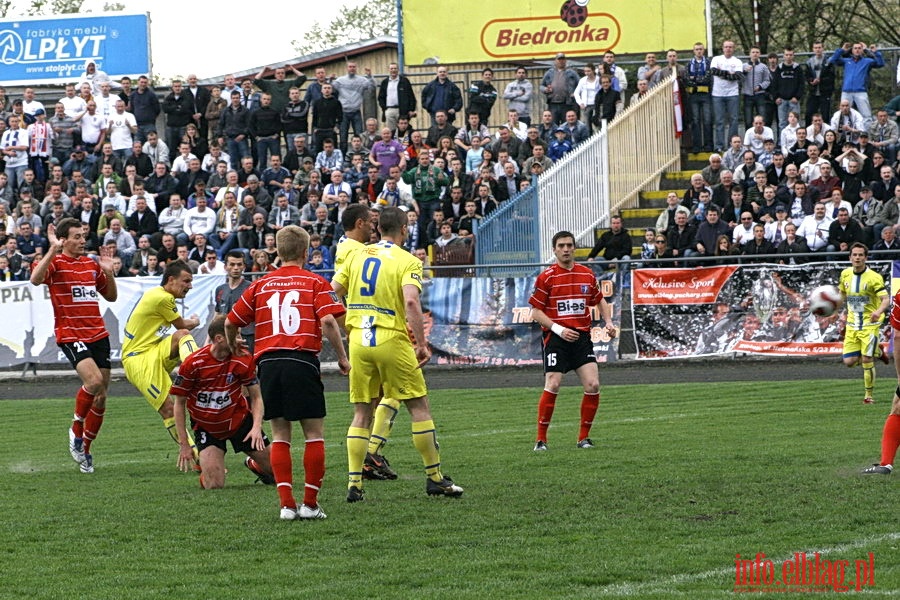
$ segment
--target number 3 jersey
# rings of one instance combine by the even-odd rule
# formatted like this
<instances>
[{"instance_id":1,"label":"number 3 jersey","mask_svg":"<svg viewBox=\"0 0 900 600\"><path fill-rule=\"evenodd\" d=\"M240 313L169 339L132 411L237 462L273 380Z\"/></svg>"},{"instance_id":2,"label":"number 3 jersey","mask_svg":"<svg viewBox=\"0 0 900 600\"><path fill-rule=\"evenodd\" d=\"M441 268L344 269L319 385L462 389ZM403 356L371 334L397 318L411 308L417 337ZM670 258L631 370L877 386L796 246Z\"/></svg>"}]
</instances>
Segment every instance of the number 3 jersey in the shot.
<instances>
[{"instance_id":1,"label":"number 3 jersey","mask_svg":"<svg viewBox=\"0 0 900 600\"><path fill-rule=\"evenodd\" d=\"M185 397L187 406L194 429L201 429L219 439L228 439L237 431L250 411L249 405L241 390L242 387L258 384L252 359L248 356L242 357L230 356L224 360L217 359L211 352L212 345L207 345L189 356L181 365L171 388L171 394Z\"/></svg>"},{"instance_id":2,"label":"number 3 jersey","mask_svg":"<svg viewBox=\"0 0 900 600\"><path fill-rule=\"evenodd\" d=\"M539 275L535 283L534 291L529 301L531 306L542 311L554 322L564 327L584 332L589 332L592 321L589 307L597 305L603 297L594 273L583 265L575 264L571 270L567 270L558 264L554 264Z\"/></svg>"},{"instance_id":3,"label":"number 3 jersey","mask_svg":"<svg viewBox=\"0 0 900 600\"><path fill-rule=\"evenodd\" d=\"M398 335L407 336L406 313L403 286L412 285L421 291L422 265L421 261L401 247L387 241L381 241L355 250L335 275L334 280L346 289L347 313L346 324L350 341L365 346L378 346L381 340Z\"/></svg>"},{"instance_id":4,"label":"number 3 jersey","mask_svg":"<svg viewBox=\"0 0 900 600\"><path fill-rule=\"evenodd\" d=\"M340 316L346 311L327 281L322 277L291 264L280 268L255 281L245 290L228 315L228 320L243 328L255 321L255 356L257 360L266 352L281 350L296 350L319 354L322 343L321 319L328 315Z\"/></svg>"},{"instance_id":5,"label":"number 3 jersey","mask_svg":"<svg viewBox=\"0 0 900 600\"><path fill-rule=\"evenodd\" d=\"M99 295L107 287L107 277L96 262L87 257L69 257L59 253L49 264L45 281L48 286L55 317L55 334L57 343L61 344L79 341L86 343L91 343L109 336L99 310Z\"/></svg>"}]
</instances>

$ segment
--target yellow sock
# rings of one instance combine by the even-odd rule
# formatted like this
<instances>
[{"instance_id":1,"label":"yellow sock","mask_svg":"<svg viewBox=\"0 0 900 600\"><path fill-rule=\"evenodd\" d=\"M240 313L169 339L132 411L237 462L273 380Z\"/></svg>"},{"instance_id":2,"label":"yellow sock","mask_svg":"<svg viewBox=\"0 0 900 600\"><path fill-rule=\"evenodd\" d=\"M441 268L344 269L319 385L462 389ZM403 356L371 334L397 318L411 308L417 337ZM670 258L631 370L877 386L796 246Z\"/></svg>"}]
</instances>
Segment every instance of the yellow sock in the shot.
<instances>
[{"instance_id":1,"label":"yellow sock","mask_svg":"<svg viewBox=\"0 0 900 600\"><path fill-rule=\"evenodd\" d=\"M197 344L191 334L186 334L179 342L179 357L182 362L191 354L198 349Z\"/></svg>"},{"instance_id":2,"label":"yellow sock","mask_svg":"<svg viewBox=\"0 0 900 600\"><path fill-rule=\"evenodd\" d=\"M362 469L370 435L369 429L350 426L348 429L347 438L348 472L348 487L353 486L362 488Z\"/></svg>"},{"instance_id":3,"label":"yellow sock","mask_svg":"<svg viewBox=\"0 0 900 600\"><path fill-rule=\"evenodd\" d=\"M389 439L394 422L399 410L400 401L395 399L383 398L377 407L375 413L368 445L368 452L372 454L380 454L387 440Z\"/></svg>"},{"instance_id":4,"label":"yellow sock","mask_svg":"<svg viewBox=\"0 0 900 600\"><path fill-rule=\"evenodd\" d=\"M171 437L176 444L179 444L176 429L174 416L169 418L164 418L163 421L164 426ZM199 454L195 443L189 431L187 433L189 443L192 449L195 461L199 463Z\"/></svg>"},{"instance_id":5,"label":"yellow sock","mask_svg":"<svg viewBox=\"0 0 900 600\"><path fill-rule=\"evenodd\" d=\"M433 481L440 481L443 477L440 468L440 457L436 437L434 424L432 420L413 422L412 427L413 441L416 449L422 457L426 475Z\"/></svg>"},{"instance_id":6,"label":"yellow sock","mask_svg":"<svg viewBox=\"0 0 900 600\"><path fill-rule=\"evenodd\" d=\"M874 363L863 363L862 367L863 369L865 393L866 397L872 397L874 386L875 374Z\"/></svg>"}]
</instances>

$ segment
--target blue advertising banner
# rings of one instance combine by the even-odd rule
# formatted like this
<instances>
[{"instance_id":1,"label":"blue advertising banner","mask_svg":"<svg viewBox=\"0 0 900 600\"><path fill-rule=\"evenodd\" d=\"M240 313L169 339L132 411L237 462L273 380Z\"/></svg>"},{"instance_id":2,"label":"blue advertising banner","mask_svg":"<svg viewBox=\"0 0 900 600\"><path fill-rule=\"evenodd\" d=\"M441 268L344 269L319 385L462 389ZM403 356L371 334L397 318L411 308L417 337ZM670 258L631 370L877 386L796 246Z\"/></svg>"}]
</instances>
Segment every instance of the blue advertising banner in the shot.
<instances>
[{"instance_id":1,"label":"blue advertising banner","mask_svg":"<svg viewBox=\"0 0 900 600\"><path fill-rule=\"evenodd\" d=\"M98 68L111 77L134 76L150 73L149 16L145 14L106 13L98 15L8 20L0 20L0 83L8 85L36 84L75 81L82 75L86 60L93 60Z\"/></svg>"}]
</instances>

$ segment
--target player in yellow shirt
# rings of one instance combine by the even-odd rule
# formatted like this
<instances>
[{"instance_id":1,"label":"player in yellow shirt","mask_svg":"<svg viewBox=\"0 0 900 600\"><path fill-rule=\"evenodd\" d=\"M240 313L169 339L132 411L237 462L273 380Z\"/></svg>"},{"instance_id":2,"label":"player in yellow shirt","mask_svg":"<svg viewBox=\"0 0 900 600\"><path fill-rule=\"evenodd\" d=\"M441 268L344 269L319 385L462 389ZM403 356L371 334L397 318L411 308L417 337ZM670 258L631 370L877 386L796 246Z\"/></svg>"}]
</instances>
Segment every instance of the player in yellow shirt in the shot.
<instances>
[{"instance_id":1,"label":"player in yellow shirt","mask_svg":"<svg viewBox=\"0 0 900 600\"><path fill-rule=\"evenodd\" d=\"M162 285L151 289L142 296L132 310L126 322L124 333L125 339L122 348L124 370L127 378L142 394L148 402L161 416L165 427L174 442L178 443L174 413L174 400L168 395L172 384L171 371L190 354L199 348L190 331L201 324L196 314L184 319L178 312L175 299L184 298L192 287L193 276L190 267L184 262L179 260L168 263L162 277ZM197 451L193 439L189 439L191 445L197 460ZM176 330L170 333L172 326Z\"/></svg>"},{"instance_id":2,"label":"player in yellow shirt","mask_svg":"<svg viewBox=\"0 0 900 600\"><path fill-rule=\"evenodd\" d=\"M350 256L335 275L332 286L340 296L346 296L348 312L345 321L350 349L350 400L354 405L354 416L347 435L348 470L349 474L347 502L363 501L362 469L370 438L370 428L381 388L387 398L396 398L405 404L411 416L414 446L420 454L425 466L427 495L462 496L463 489L442 473L435 428L427 399L427 389L421 369L431 355L424 333L423 317L419 297L421 291L422 263L401 247L408 233L406 212L390 206L382 211L379 221L382 241L358 250ZM416 340L414 348L407 331L407 321Z\"/></svg>"},{"instance_id":3,"label":"player in yellow shirt","mask_svg":"<svg viewBox=\"0 0 900 600\"><path fill-rule=\"evenodd\" d=\"M397 474L391 467L386 457L382 455L383 448L389 437L396 417L399 411L400 401L390 398L381 398L375 411L371 427L371 432L368 447L363 466L363 478L375 480L397 480ZM363 205L352 205L343 212L341 224L346 234L338 243L335 254L335 271L339 270L346 260L359 250L365 248L378 222L378 213Z\"/></svg>"},{"instance_id":4,"label":"player in yellow shirt","mask_svg":"<svg viewBox=\"0 0 900 600\"><path fill-rule=\"evenodd\" d=\"M873 393L875 376L874 357L878 357L887 363L887 356L879 342L879 331L884 318L884 314L890 304L890 297L884 285L883 277L867 267L868 248L864 244L856 243L850 247L850 257L851 267L844 269L840 275L839 288L844 298L847 309L847 318L843 352L844 365L851 367L861 363L863 367L865 395L863 402L870 405L873 401Z\"/></svg>"}]
</instances>

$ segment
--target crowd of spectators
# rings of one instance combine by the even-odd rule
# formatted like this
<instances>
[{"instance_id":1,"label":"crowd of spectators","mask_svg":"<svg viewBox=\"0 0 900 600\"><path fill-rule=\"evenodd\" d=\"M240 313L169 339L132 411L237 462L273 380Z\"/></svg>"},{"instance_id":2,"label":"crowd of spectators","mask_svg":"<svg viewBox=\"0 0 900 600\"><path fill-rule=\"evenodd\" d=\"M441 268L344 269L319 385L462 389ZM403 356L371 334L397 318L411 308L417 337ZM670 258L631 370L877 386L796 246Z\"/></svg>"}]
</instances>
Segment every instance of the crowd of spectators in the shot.
<instances>
[{"instance_id":1,"label":"crowd of spectators","mask_svg":"<svg viewBox=\"0 0 900 600\"><path fill-rule=\"evenodd\" d=\"M147 77L114 81L90 63L79 81L63 86L55 106L43 106L30 86L15 100L0 90L0 240L3 246L0 273L7 279L27 279L29 266L47 249L46 228L69 215L83 221L89 254L103 245L113 248L121 276L156 274L168 259L183 257L199 272L221 273L223 256L233 249L245 254L248 270L269 270L277 263L273 234L288 224L300 224L314 235L309 268L326 272L333 267L334 246L342 235L341 216L348 205L361 201L374 209L396 205L410 212L409 251L471 247L479 223L590 134L594 123L582 123L574 92L580 81L560 54L539 85L553 109L542 113L539 125L530 124L535 88L523 67L501 93L492 85L493 73L489 68L463 92L441 66L418 100L409 81L393 63L387 76L377 83L368 68L358 75L356 62L348 62L346 75L329 76L319 67L311 80L292 67L274 69L274 79L264 79L265 68L252 78L225 77L221 85L199 86L196 75L172 82L170 93L157 95ZM363 95L374 91L381 109L381 120L362 118ZM506 123L488 123L494 104L501 96L508 107ZM409 124L419 110L431 117L428 129L414 130ZM588 103L588 92L583 89L578 96Z\"/></svg>"},{"instance_id":2,"label":"crowd of spectators","mask_svg":"<svg viewBox=\"0 0 900 600\"><path fill-rule=\"evenodd\" d=\"M410 213L409 251L470 250L481 222L625 107L629 83L613 52L605 52L601 62L573 70L562 52L542 75L520 67L502 91L493 86L493 69L485 68L480 79L461 90L443 64L417 97L409 80L394 63L380 82L351 60L340 77L317 67L311 80L293 67L275 67L273 79L264 79L267 68L241 81L228 74L220 85L200 86L195 75L173 82L169 94L156 94L147 77L114 81L89 62L79 81L64 85L52 109L35 99L34 88L25 88L21 98L9 98L0 89L0 257L0 276L21 280L47 246L46 227L69 215L83 221L89 253L107 244L121 263L120 275L154 274L172 257L184 257L200 272L221 272L223 256L233 249L244 253L248 269L266 271L277 262L273 233L288 224L300 224L316 237L309 268L328 271L341 233L340 217L350 203L403 207ZM701 43L686 66L672 50L661 65L653 52L636 72L632 104L669 74L677 75L686 94L693 146L719 149L682 199L662 214L658 228L673 258L719 252L718 235L727 235L733 248L764 250L753 224L762 226L762 238L779 250L787 238L784 225L791 221L811 251L838 252L860 237L873 247L896 225L900 191L892 165L896 157L900 96L872 116L866 91L868 71L885 64L877 48L848 43L827 57L818 43L805 65L795 65L791 48L764 66L756 48L745 63L734 57L734 43L724 42L722 55L709 60ZM376 95L381 119L362 119L363 98L368 92ZM743 95L745 120L753 124L742 134L736 131L737 95ZM626 230L617 232L605 255L625 252ZM506 104L506 122L488 122L498 99ZM546 108L532 124L535 94L544 94ZM808 127L800 118L800 101L805 84ZM832 94L841 86L840 107L830 116ZM826 214L817 219L820 199ZM843 85L834 69L843 67ZM416 117L421 131L409 125Z\"/></svg>"}]
</instances>

